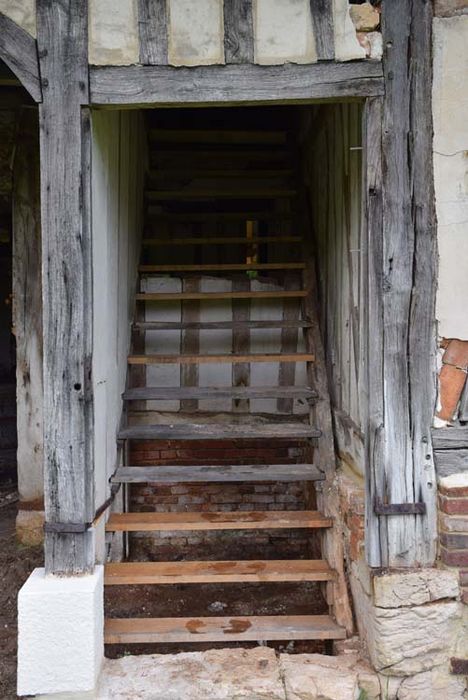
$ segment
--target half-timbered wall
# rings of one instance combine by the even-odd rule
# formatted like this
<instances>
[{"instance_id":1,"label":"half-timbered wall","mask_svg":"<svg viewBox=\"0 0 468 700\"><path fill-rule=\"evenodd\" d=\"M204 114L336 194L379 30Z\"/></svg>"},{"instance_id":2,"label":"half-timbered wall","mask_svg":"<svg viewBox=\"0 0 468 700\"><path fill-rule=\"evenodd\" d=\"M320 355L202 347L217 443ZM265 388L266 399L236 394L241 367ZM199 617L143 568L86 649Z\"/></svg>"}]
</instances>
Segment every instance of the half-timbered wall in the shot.
<instances>
[{"instance_id":1,"label":"half-timbered wall","mask_svg":"<svg viewBox=\"0 0 468 700\"><path fill-rule=\"evenodd\" d=\"M108 497L108 479L116 467L116 434L122 410L121 394L125 383L130 336L130 330L137 276L137 263L139 259L143 185L145 163L143 122L141 114L136 112L94 112L92 119L93 145L92 201L94 281L94 303L93 324L94 328L93 375L95 438L95 498L97 507ZM97 537L97 555L100 560L103 555L103 537Z\"/></svg>"},{"instance_id":2,"label":"half-timbered wall","mask_svg":"<svg viewBox=\"0 0 468 700\"><path fill-rule=\"evenodd\" d=\"M311 213L312 233L315 246L320 296L319 303L329 376L329 383L334 419L335 436L340 458L353 472L363 475L365 470L361 397L363 382L361 347L363 337L362 322L361 260L364 251L361 242L361 185L362 171L361 104L342 104L338 105L324 105L309 112L303 139L303 151L305 158L305 183Z\"/></svg>"}]
</instances>

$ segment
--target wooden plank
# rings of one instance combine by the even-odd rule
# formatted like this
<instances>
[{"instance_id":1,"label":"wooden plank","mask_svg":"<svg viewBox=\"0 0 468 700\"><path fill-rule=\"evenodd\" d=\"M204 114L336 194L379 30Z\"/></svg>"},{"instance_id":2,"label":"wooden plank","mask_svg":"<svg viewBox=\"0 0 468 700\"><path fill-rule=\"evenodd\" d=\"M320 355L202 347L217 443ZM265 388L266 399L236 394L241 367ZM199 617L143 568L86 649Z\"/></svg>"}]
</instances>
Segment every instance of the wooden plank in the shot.
<instances>
[{"instance_id":1,"label":"wooden plank","mask_svg":"<svg viewBox=\"0 0 468 700\"><path fill-rule=\"evenodd\" d=\"M302 238L298 236L267 236L257 237L250 239L243 237L232 236L228 237L194 238L149 239L147 238L143 239L142 245L147 246L157 246L155 247L165 246L210 245L227 245L238 244L249 245L275 243L298 243L302 241Z\"/></svg>"},{"instance_id":2,"label":"wooden plank","mask_svg":"<svg viewBox=\"0 0 468 700\"><path fill-rule=\"evenodd\" d=\"M43 102L40 106L42 264L44 364L44 470L46 523L90 523L94 516L94 437L92 368L92 259L90 183L91 133L89 109L82 106L89 104L88 85L88 2L66 3L37 0L37 39L43 90ZM94 570L94 533L90 530L84 533L69 534L45 532L45 573L70 575Z\"/></svg>"},{"instance_id":3,"label":"wooden plank","mask_svg":"<svg viewBox=\"0 0 468 700\"><path fill-rule=\"evenodd\" d=\"M232 318L233 322L241 325L233 326L232 337L232 350L235 355L248 355L250 348L250 335L249 328L244 324L250 319L250 304L248 300L256 297L258 293L250 292L250 281L246 276L232 281L232 287L234 296L231 298L237 300L232 303ZM246 363L233 363L232 368L232 380L233 386L243 388L249 386L250 382L250 365L247 361ZM250 404L248 399L245 394L242 398L233 398L232 405L233 412L248 413Z\"/></svg>"},{"instance_id":4,"label":"wooden plank","mask_svg":"<svg viewBox=\"0 0 468 700\"><path fill-rule=\"evenodd\" d=\"M108 644L185 643L196 642L256 641L263 640L268 641L326 639L345 639L346 631L337 625L331 617L326 615L308 616L298 616L227 617L176 618L117 618L105 620L104 641Z\"/></svg>"},{"instance_id":5,"label":"wooden plank","mask_svg":"<svg viewBox=\"0 0 468 700\"><path fill-rule=\"evenodd\" d=\"M132 355L128 357L128 364L133 365L144 364L148 365L153 364L195 364L222 363L281 362L314 362L314 355L309 353L277 354L273 354L215 355L142 355Z\"/></svg>"},{"instance_id":6,"label":"wooden plank","mask_svg":"<svg viewBox=\"0 0 468 700\"><path fill-rule=\"evenodd\" d=\"M246 167L238 169L227 168L221 169L217 169L205 167L202 164L197 167L189 166L185 168L181 167L167 167L161 166L160 170L151 170L148 174L150 183L155 182L166 182L172 179L226 179L267 180L272 178L281 179L286 179L292 177L295 172L291 169L284 168L270 169L254 169Z\"/></svg>"},{"instance_id":7,"label":"wooden plank","mask_svg":"<svg viewBox=\"0 0 468 700\"><path fill-rule=\"evenodd\" d=\"M214 583L216 584L227 583L311 581L325 581L334 580L335 574L324 560L250 560L248 561L189 561L167 562L135 562L113 563L105 565L104 574L105 585L160 584Z\"/></svg>"},{"instance_id":8,"label":"wooden plank","mask_svg":"<svg viewBox=\"0 0 468 700\"><path fill-rule=\"evenodd\" d=\"M139 265L139 273L146 274L161 272L196 272L217 271L222 272L229 271L284 270L299 270L304 269L304 263L300 262L294 263L257 263L253 262L248 264L238 263L240 264L205 264L193 265L189 264L179 265L175 264L157 265Z\"/></svg>"},{"instance_id":9,"label":"wooden plank","mask_svg":"<svg viewBox=\"0 0 468 700\"><path fill-rule=\"evenodd\" d=\"M201 483L219 482L223 483L242 482L294 482L321 481L324 477L323 473L313 464L277 464L273 465L261 464L259 465L232 465L208 466L192 465L182 466L178 465L152 466L148 467L134 466L120 467L110 481L114 483Z\"/></svg>"},{"instance_id":10,"label":"wooden plank","mask_svg":"<svg viewBox=\"0 0 468 700\"><path fill-rule=\"evenodd\" d=\"M306 328L310 326L311 322L307 320L290 321L282 320L276 320L256 321L250 320L241 323L232 321L208 322L191 323L189 326L180 322L153 321L149 322L137 322L133 324L134 330L177 330L186 327L211 330L228 329L246 326L250 328L278 328L289 327Z\"/></svg>"},{"instance_id":11,"label":"wooden plank","mask_svg":"<svg viewBox=\"0 0 468 700\"><path fill-rule=\"evenodd\" d=\"M192 212L186 212L182 213L174 212L159 212L153 213L149 210L149 220L157 222L182 223L203 223L207 221L214 223L222 223L228 221L245 221L249 220L264 221L273 221L290 220L292 217L290 212L274 212L267 210L258 210L256 211L233 212L228 211L220 212L206 212L202 213Z\"/></svg>"},{"instance_id":12,"label":"wooden plank","mask_svg":"<svg viewBox=\"0 0 468 700\"><path fill-rule=\"evenodd\" d=\"M0 11L0 58L18 78L22 85L36 102L42 102L42 91L36 41L32 36L15 22Z\"/></svg>"},{"instance_id":13,"label":"wooden plank","mask_svg":"<svg viewBox=\"0 0 468 700\"><path fill-rule=\"evenodd\" d=\"M168 38L167 15L167 0L138 0L138 19L140 50L140 62L144 65L168 65Z\"/></svg>"},{"instance_id":14,"label":"wooden plank","mask_svg":"<svg viewBox=\"0 0 468 700\"><path fill-rule=\"evenodd\" d=\"M249 530L274 529L317 528L331 527L333 523L331 519L325 517L317 511L252 511L248 512L195 512L173 513L111 513L106 525L106 531L189 531L222 530Z\"/></svg>"},{"instance_id":15,"label":"wooden plank","mask_svg":"<svg viewBox=\"0 0 468 700\"><path fill-rule=\"evenodd\" d=\"M278 66L266 66L251 64L219 66L180 67L160 66L90 67L91 104L105 106L129 105L134 106L221 104L283 104L287 101L300 103L333 98L355 97L360 98L383 94L384 89L381 64L375 61L358 61L345 63L320 63L308 65L286 64Z\"/></svg>"},{"instance_id":16,"label":"wooden plank","mask_svg":"<svg viewBox=\"0 0 468 700\"><path fill-rule=\"evenodd\" d=\"M169 292L139 293L135 296L137 301L189 301L198 300L202 301L219 300L237 300L260 299L278 299L282 298L295 299L307 296L307 291L301 290L289 291L291 290L265 291L252 291L215 292L187 292L173 293ZM249 319L243 318L237 318L233 315L233 324L241 322L243 323ZM182 323L190 322L190 319L183 319Z\"/></svg>"},{"instance_id":17,"label":"wooden plank","mask_svg":"<svg viewBox=\"0 0 468 700\"><path fill-rule=\"evenodd\" d=\"M439 450L435 449L434 452L437 479L455 474L466 472L468 471L468 448L462 449L451 449Z\"/></svg>"},{"instance_id":18,"label":"wooden plank","mask_svg":"<svg viewBox=\"0 0 468 700\"><path fill-rule=\"evenodd\" d=\"M190 169L197 168L202 168L207 171L211 169L217 170L223 168L229 170L233 168L257 168L278 167L278 163L283 167L291 167L291 150L272 144L265 147L259 147L255 149L251 146L233 145L225 144L223 148L213 146L207 148L200 144L186 143L177 148L177 144L161 146L149 154L151 164L159 168L181 168L185 166ZM224 161L225 165L220 164Z\"/></svg>"},{"instance_id":19,"label":"wooden plank","mask_svg":"<svg viewBox=\"0 0 468 700\"><path fill-rule=\"evenodd\" d=\"M189 200L224 199L266 199L291 198L296 196L296 190L283 187L270 188L248 187L243 188L239 187L233 187L229 189L226 186L216 187L197 188L188 186L181 189L163 190L145 190L145 196L148 201Z\"/></svg>"},{"instance_id":20,"label":"wooden plank","mask_svg":"<svg viewBox=\"0 0 468 700\"><path fill-rule=\"evenodd\" d=\"M232 144L236 145L241 144L283 145L287 143L287 132L283 131L259 130L221 129L150 129L149 136L151 142L181 144L192 143L223 145L228 144Z\"/></svg>"},{"instance_id":21,"label":"wooden plank","mask_svg":"<svg viewBox=\"0 0 468 700\"><path fill-rule=\"evenodd\" d=\"M184 278L182 282L184 293L175 296L185 299L181 306L181 316L182 324L199 322L200 318L200 303L198 300L203 297L199 294L200 283L198 278ZM182 354L195 355L199 353L200 347L200 334L198 329L192 329L185 326L182 332L181 347ZM181 387L197 387L199 372L198 364L181 363L180 370L180 381ZM187 412L196 411L198 408L198 400L191 398L182 400L180 406L181 410Z\"/></svg>"},{"instance_id":22,"label":"wooden plank","mask_svg":"<svg viewBox=\"0 0 468 700\"><path fill-rule=\"evenodd\" d=\"M308 425L297 423L251 424L202 424L142 425L135 425L122 428L118 433L118 439L186 440L201 439L205 440L228 439L308 439L320 437L321 431Z\"/></svg>"},{"instance_id":23,"label":"wooden plank","mask_svg":"<svg viewBox=\"0 0 468 700\"><path fill-rule=\"evenodd\" d=\"M455 427L437 428L432 428L432 442L434 449L438 450L461 449L468 449L468 426L453 426Z\"/></svg>"},{"instance_id":24,"label":"wooden plank","mask_svg":"<svg viewBox=\"0 0 468 700\"><path fill-rule=\"evenodd\" d=\"M335 56L334 42L335 44L332 0L310 0L310 6L312 15L314 30L315 43L318 60L334 60Z\"/></svg>"},{"instance_id":25,"label":"wooden plank","mask_svg":"<svg viewBox=\"0 0 468 700\"><path fill-rule=\"evenodd\" d=\"M224 0L224 52L226 64L243 64L254 63L254 36L253 21L252 0Z\"/></svg>"},{"instance_id":26,"label":"wooden plank","mask_svg":"<svg viewBox=\"0 0 468 700\"><path fill-rule=\"evenodd\" d=\"M176 400L189 399L211 399L228 398L232 399L261 398L277 398L302 399L310 400L316 397L316 392L308 387L290 386L268 387L246 386L206 387L201 386L191 387L146 387L127 389L123 394L123 400L167 400L171 398Z\"/></svg>"}]
</instances>

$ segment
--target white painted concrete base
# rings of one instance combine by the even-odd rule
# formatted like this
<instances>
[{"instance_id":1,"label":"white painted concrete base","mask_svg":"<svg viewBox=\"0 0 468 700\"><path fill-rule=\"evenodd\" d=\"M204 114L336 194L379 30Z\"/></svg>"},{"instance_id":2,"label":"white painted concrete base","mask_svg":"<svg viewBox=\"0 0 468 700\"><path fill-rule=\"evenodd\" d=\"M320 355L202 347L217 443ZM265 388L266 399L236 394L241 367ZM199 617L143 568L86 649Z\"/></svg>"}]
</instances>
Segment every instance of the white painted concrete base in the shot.
<instances>
[{"instance_id":1,"label":"white painted concrete base","mask_svg":"<svg viewBox=\"0 0 468 700\"><path fill-rule=\"evenodd\" d=\"M44 569L35 569L20 591L18 597L18 695L40 695L64 693L80 693L93 692L101 667L104 653L103 638L103 567L98 565L92 575L64 578L45 576Z\"/></svg>"}]
</instances>

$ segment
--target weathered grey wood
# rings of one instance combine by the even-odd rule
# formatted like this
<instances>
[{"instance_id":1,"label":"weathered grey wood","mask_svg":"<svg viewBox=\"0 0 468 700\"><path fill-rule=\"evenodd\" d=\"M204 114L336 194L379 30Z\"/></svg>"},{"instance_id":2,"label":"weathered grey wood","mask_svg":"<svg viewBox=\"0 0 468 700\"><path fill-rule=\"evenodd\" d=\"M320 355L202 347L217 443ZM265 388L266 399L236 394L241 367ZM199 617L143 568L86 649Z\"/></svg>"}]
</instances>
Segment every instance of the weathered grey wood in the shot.
<instances>
[{"instance_id":1,"label":"weathered grey wood","mask_svg":"<svg viewBox=\"0 0 468 700\"><path fill-rule=\"evenodd\" d=\"M243 386L223 387L148 387L127 389L123 395L124 400L167 400L171 398L176 400L187 399L206 399L229 398L234 399L273 398L284 397L282 398L311 400L316 397L316 392L308 387L285 386L273 387Z\"/></svg>"},{"instance_id":2,"label":"weathered grey wood","mask_svg":"<svg viewBox=\"0 0 468 700\"><path fill-rule=\"evenodd\" d=\"M144 65L167 65L168 61L168 39L167 16L167 4L166 0L138 0L138 18L140 49L140 62Z\"/></svg>"},{"instance_id":3,"label":"weathered grey wood","mask_svg":"<svg viewBox=\"0 0 468 700\"><path fill-rule=\"evenodd\" d=\"M200 439L205 440L228 439L310 439L320 437L322 431L308 425L298 423L238 424L225 424L215 423L196 424L192 423L165 425L136 425L123 428L118 433L119 439L146 440L187 440Z\"/></svg>"},{"instance_id":4,"label":"weathered grey wood","mask_svg":"<svg viewBox=\"0 0 468 700\"><path fill-rule=\"evenodd\" d=\"M284 326L281 331L281 352L284 353L296 352L298 348L298 328ZM278 373L278 380L279 386L287 385L294 385L296 373L296 365L293 363L280 363ZM297 320L300 314L300 306L297 300L291 299L292 300L285 299L283 302L283 321ZM285 276L284 289L290 291L296 290L300 288L299 280L294 273L290 273ZM280 413L292 413L294 404L292 399L288 398L279 398L277 402L277 408Z\"/></svg>"},{"instance_id":5,"label":"weathered grey wood","mask_svg":"<svg viewBox=\"0 0 468 700\"><path fill-rule=\"evenodd\" d=\"M468 448L468 426L455 426L457 427L436 428L432 429L432 442L435 450L446 450L463 449Z\"/></svg>"},{"instance_id":6,"label":"weathered grey wood","mask_svg":"<svg viewBox=\"0 0 468 700\"><path fill-rule=\"evenodd\" d=\"M386 86L383 110L383 331L384 433L382 463L375 465L379 472L378 497L384 504L426 502L426 515L400 516L380 519L380 562L373 558L372 565L397 567L432 564L435 557L436 523L434 466L430 441L430 428L435 401L434 265L435 261L433 196L431 150L431 112L427 108L431 95L431 74L430 70L432 5L414 0L405 0L400 3L384 3L382 7L382 28L385 48L384 67Z\"/></svg>"},{"instance_id":7,"label":"weathered grey wood","mask_svg":"<svg viewBox=\"0 0 468 700\"><path fill-rule=\"evenodd\" d=\"M90 191L90 168L91 142L89 110L81 106L88 104L88 82L87 33L88 13L87 2L37 0L37 27L41 74L43 82L43 102L40 107L41 179L44 363L44 466L46 522L92 522L94 512L94 477L92 363L92 269ZM45 566L48 573L72 574L90 571L95 566L91 531L81 534L45 533Z\"/></svg>"},{"instance_id":8,"label":"weathered grey wood","mask_svg":"<svg viewBox=\"0 0 468 700\"><path fill-rule=\"evenodd\" d=\"M36 102L42 102L42 93L36 41L29 33L0 11L0 59L11 69L34 100Z\"/></svg>"},{"instance_id":9,"label":"weathered grey wood","mask_svg":"<svg viewBox=\"0 0 468 700\"><path fill-rule=\"evenodd\" d=\"M468 422L468 383L465 379L465 384L460 401L459 412L458 416L460 421L464 422Z\"/></svg>"},{"instance_id":10,"label":"weathered grey wood","mask_svg":"<svg viewBox=\"0 0 468 700\"><path fill-rule=\"evenodd\" d=\"M224 0L224 44L225 60L226 64L233 64L254 63L254 37L252 7L252 0Z\"/></svg>"},{"instance_id":11,"label":"weathered grey wood","mask_svg":"<svg viewBox=\"0 0 468 700\"><path fill-rule=\"evenodd\" d=\"M458 449L434 450L434 454L437 478L445 477L454 474L466 472L468 471L468 451L467 447L462 449Z\"/></svg>"},{"instance_id":12,"label":"weathered grey wood","mask_svg":"<svg viewBox=\"0 0 468 700\"><path fill-rule=\"evenodd\" d=\"M134 330L175 330L187 328L198 329L208 329L217 330L221 329L250 328L305 328L310 326L311 322L307 320L284 320L270 320L260 321L252 320L240 322L236 321L202 322L168 322L164 321L158 322L154 321L148 322L137 322L133 324Z\"/></svg>"},{"instance_id":13,"label":"weathered grey wood","mask_svg":"<svg viewBox=\"0 0 468 700\"><path fill-rule=\"evenodd\" d=\"M274 465L262 464L260 465L231 465L209 466L191 465L177 466L173 465L144 467L136 466L120 467L112 478L112 482L117 483L176 483L209 482L288 481L318 481L324 478L323 473L314 464L298 464Z\"/></svg>"},{"instance_id":14,"label":"weathered grey wood","mask_svg":"<svg viewBox=\"0 0 468 700\"><path fill-rule=\"evenodd\" d=\"M314 28L315 43L318 60L333 60L335 56L334 41L333 11L332 0L310 0L310 4Z\"/></svg>"},{"instance_id":15,"label":"weathered grey wood","mask_svg":"<svg viewBox=\"0 0 468 700\"><path fill-rule=\"evenodd\" d=\"M363 344L363 369L367 374L361 402L364 410L362 418L365 427L367 464L366 475L366 546L367 560L371 566L379 566L383 558L382 552L387 550L385 525L374 512L374 500L384 492L385 485L383 471L381 467L383 459L384 420L383 415L383 311L382 306L383 284L383 242L382 235L383 219L382 190L382 101L379 97L366 101L363 124L364 200L364 220L365 232L361 243L365 246L363 261L365 269L363 291L366 302L363 322L365 338Z\"/></svg>"},{"instance_id":16,"label":"weathered grey wood","mask_svg":"<svg viewBox=\"0 0 468 700\"><path fill-rule=\"evenodd\" d=\"M91 104L107 106L127 105L136 106L236 103L252 104L261 103L307 102L333 98L355 97L359 98L383 94L382 68L378 62L363 61L359 62L302 65L288 64L277 66L262 66L252 64L187 68L160 66L90 67Z\"/></svg>"},{"instance_id":17,"label":"weathered grey wood","mask_svg":"<svg viewBox=\"0 0 468 700\"><path fill-rule=\"evenodd\" d=\"M14 156L12 204L13 210L13 248L12 271L13 311L13 331L16 342L16 387L18 448L12 463L18 462L18 488L21 500L27 500L41 493L43 462L42 410L43 382L42 372L43 356L41 269L40 167L38 114L36 109L25 109L18 117L17 131L18 135ZM13 407L15 400L15 391L13 386ZM34 494L34 489L39 489L39 493ZM0 415L6 415L0 409Z\"/></svg>"},{"instance_id":18,"label":"weathered grey wood","mask_svg":"<svg viewBox=\"0 0 468 700\"><path fill-rule=\"evenodd\" d=\"M242 300L232 301L232 317L234 324L238 324L232 331L232 352L236 354L248 354L250 350L250 334L248 326L245 325L250 316L250 303L248 299ZM232 382L234 387L248 387L250 383L250 363L235 363L232 367ZM232 281L232 292L246 292L250 291L250 280L246 277L241 277ZM242 398L233 398L232 407L234 412L239 412L243 413L249 411L249 401L245 394Z\"/></svg>"},{"instance_id":19,"label":"weathered grey wood","mask_svg":"<svg viewBox=\"0 0 468 700\"><path fill-rule=\"evenodd\" d=\"M182 332L181 353L194 354L199 353L200 347L200 334L198 330L185 327ZM197 364L181 364L180 369L180 379L181 387L196 387L198 383L199 369ZM196 300L194 301L185 301L181 304L182 324L198 322L200 317L200 302ZM184 293L199 292L200 288L199 278L184 278L182 282ZM180 409L187 412L198 410L198 401L193 398L181 400Z\"/></svg>"}]
</instances>

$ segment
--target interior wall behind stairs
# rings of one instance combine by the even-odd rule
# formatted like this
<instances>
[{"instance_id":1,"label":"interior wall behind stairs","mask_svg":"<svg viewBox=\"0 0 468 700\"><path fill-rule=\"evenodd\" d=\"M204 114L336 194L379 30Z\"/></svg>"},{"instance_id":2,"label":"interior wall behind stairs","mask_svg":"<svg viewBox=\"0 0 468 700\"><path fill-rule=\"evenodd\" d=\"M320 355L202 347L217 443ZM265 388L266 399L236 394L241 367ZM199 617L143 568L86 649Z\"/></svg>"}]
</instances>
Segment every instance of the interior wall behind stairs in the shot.
<instances>
[{"instance_id":1,"label":"interior wall behind stairs","mask_svg":"<svg viewBox=\"0 0 468 700\"><path fill-rule=\"evenodd\" d=\"M311 108L306 114L303 126L302 145L304 176L317 264L319 293L319 308L327 360L329 384L333 411L335 435L341 462L360 482L364 474L364 446L361 428L363 377L361 341L362 337L364 300L362 291L361 272L365 248L362 243L361 198L362 161L361 108L360 104L335 104Z\"/></svg>"},{"instance_id":2,"label":"interior wall behind stairs","mask_svg":"<svg viewBox=\"0 0 468 700\"><path fill-rule=\"evenodd\" d=\"M94 327L93 374L95 425L95 473L96 507L106 500L108 493L108 480L116 465L116 434L121 414L121 396L125 383L131 324L133 317L141 236L143 205L143 186L146 161L146 141L142 114L138 112L97 112L93 112L92 194L93 240ZM104 553L104 518L97 530L97 558L102 561Z\"/></svg>"}]
</instances>

